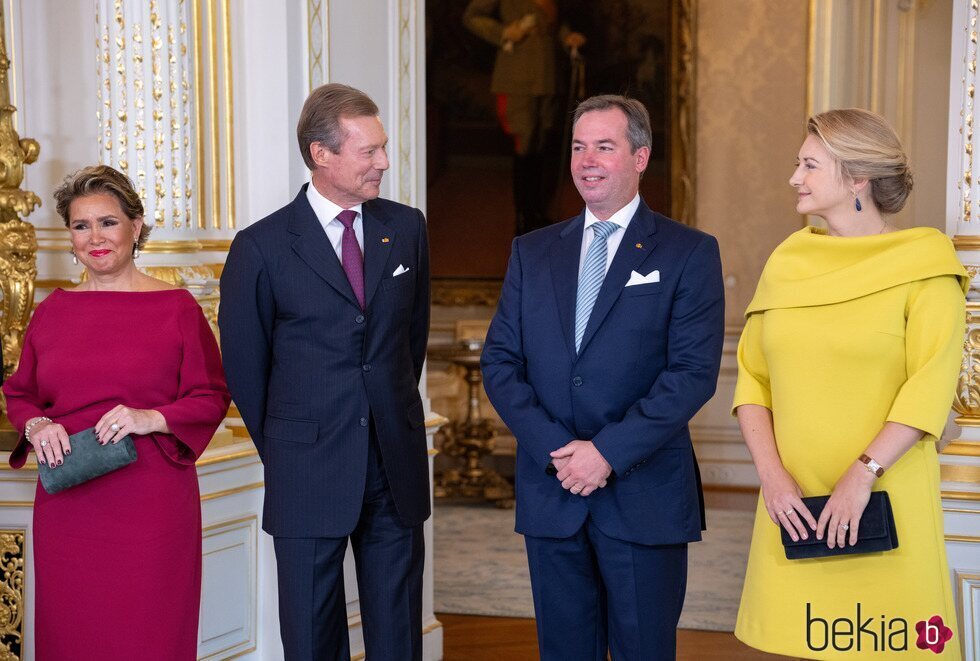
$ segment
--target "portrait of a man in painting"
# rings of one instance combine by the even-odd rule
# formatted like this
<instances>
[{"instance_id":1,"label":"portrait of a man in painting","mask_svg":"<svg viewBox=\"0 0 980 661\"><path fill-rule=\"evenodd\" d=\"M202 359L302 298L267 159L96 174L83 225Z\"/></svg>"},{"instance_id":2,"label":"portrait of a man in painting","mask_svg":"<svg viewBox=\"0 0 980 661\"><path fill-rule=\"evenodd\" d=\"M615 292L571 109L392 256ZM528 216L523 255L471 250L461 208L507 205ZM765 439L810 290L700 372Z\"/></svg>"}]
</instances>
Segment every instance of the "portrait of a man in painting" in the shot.
<instances>
[{"instance_id":1,"label":"portrait of a man in painting","mask_svg":"<svg viewBox=\"0 0 980 661\"><path fill-rule=\"evenodd\" d=\"M435 279L498 280L503 276L513 236L577 215L582 206L568 172L572 112L580 99L597 94L626 94L642 101L650 113L653 129L653 146L650 164L641 183L641 194L653 208L672 214L672 178L678 173L671 155L677 136L672 136L671 117L676 112L678 0L610 0L600 3L583 0L433 0L426 5L428 212ZM512 108L522 99L511 89L536 92L532 119L523 118ZM539 37L533 65L519 62L521 43ZM541 60L554 64L540 69Z\"/></svg>"}]
</instances>

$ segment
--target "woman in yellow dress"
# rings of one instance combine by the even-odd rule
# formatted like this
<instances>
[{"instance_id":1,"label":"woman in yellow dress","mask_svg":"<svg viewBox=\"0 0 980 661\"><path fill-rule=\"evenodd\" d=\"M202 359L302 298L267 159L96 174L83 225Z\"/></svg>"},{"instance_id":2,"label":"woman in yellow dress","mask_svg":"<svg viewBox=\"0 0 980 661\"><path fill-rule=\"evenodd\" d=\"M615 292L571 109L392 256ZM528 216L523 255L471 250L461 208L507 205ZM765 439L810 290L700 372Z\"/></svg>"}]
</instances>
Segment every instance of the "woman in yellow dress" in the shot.
<instances>
[{"instance_id":1,"label":"woman in yellow dress","mask_svg":"<svg viewBox=\"0 0 980 661\"><path fill-rule=\"evenodd\" d=\"M945 234L923 227L897 231L886 217L901 210L912 187L912 176L898 136L878 115L858 109L828 111L811 117L790 184L798 190L797 212L824 218L827 230L808 227L791 235L771 255L749 308L738 350L738 378L733 407L762 484L735 634L745 644L770 652L813 659L864 658L961 658L961 645L945 555L936 442L948 417L961 359L968 278ZM858 541L860 519L873 491L887 491L893 509L899 545L892 551L788 561L781 543L780 526L795 540L814 535L831 549ZM813 517L800 498L831 494L820 516Z\"/></svg>"}]
</instances>

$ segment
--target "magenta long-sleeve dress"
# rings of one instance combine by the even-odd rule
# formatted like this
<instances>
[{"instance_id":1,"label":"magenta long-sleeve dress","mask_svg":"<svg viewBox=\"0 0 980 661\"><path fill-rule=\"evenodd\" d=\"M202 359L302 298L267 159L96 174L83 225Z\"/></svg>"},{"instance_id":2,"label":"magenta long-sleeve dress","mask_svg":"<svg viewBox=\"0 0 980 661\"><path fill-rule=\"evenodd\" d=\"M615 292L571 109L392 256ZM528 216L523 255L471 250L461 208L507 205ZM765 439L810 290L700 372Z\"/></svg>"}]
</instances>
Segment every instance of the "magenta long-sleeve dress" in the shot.
<instances>
[{"instance_id":1,"label":"magenta long-sleeve dress","mask_svg":"<svg viewBox=\"0 0 980 661\"><path fill-rule=\"evenodd\" d=\"M72 434L94 426L107 411L119 404L138 409L155 409L163 414L172 433L133 436L139 459L125 468L51 496L38 483L34 508L33 563L28 569L35 579L34 635L36 656L40 661L88 658L119 660L194 659L196 655L201 577L201 509L195 463L226 414L229 398L215 339L196 300L186 291L180 289L143 292L55 291L39 305L27 330L18 370L4 385L10 422L20 431L33 416L48 416ZM31 447L22 439L9 458L11 467L23 467Z\"/></svg>"}]
</instances>

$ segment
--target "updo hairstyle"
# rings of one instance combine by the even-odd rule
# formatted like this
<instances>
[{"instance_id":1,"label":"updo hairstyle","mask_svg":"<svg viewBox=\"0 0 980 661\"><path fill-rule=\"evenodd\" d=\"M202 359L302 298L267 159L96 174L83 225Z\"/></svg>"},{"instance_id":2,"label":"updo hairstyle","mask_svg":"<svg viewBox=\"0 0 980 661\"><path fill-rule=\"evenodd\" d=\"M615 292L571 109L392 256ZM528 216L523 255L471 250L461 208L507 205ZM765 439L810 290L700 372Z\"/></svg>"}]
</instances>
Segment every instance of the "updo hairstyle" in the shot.
<instances>
[{"instance_id":1,"label":"updo hairstyle","mask_svg":"<svg viewBox=\"0 0 980 661\"><path fill-rule=\"evenodd\" d=\"M868 179L872 202L882 214L896 214L903 208L913 187L913 175L905 152L898 136L882 117L872 112L857 108L829 110L811 117L807 121L807 132L817 137L836 161L842 177L850 179Z\"/></svg>"},{"instance_id":2,"label":"updo hairstyle","mask_svg":"<svg viewBox=\"0 0 980 661\"><path fill-rule=\"evenodd\" d=\"M144 207L130 180L126 175L107 165L87 166L66 177L63 183L54 193L57 213L62 217L66 227L70 227L70 206L75 199L89 195L101 193L114 196L118 201L123 212L130 221L144 217ZM137 248L143 249L151 230L150 224L144 220L137 241Z\"/></svg>"}]
</instances>

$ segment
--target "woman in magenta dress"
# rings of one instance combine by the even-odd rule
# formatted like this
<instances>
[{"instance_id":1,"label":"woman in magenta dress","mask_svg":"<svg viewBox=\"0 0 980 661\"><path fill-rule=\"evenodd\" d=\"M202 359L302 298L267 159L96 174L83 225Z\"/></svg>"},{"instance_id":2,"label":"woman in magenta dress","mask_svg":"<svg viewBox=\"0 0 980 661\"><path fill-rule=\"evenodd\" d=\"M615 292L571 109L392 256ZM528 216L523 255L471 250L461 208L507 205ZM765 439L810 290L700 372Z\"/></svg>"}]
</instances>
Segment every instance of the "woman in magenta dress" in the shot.
<instances>
[{"instance_id":1,"label":"woman in magenta dress","mask_svg":"<svg viewBox=\"0 0 980 661\"><path fill-rule=\"evenodd\" d=\"M130 433L139 458L127 467L50 496L39 483L34 506L33 565L27 569L35 578L34 641L38 661L80 658L161 660L196 659L201 576L201 514L195 463L226 414L229 398L214 336L197 303L188 292L139 272L133 261L147 237L142 205L128 178L108 166L94 166L73 174L55 194L58 209L69 229L73 254L85 267L89 278L74 290L56 290L38 306L27 330L18 370L4 385L10 422L25 434L9 458L11 467L23 467L30 452L57 469L71 453L67 436L94 426L102 443L115 442Z\"/></svg>"}]
</instances>

